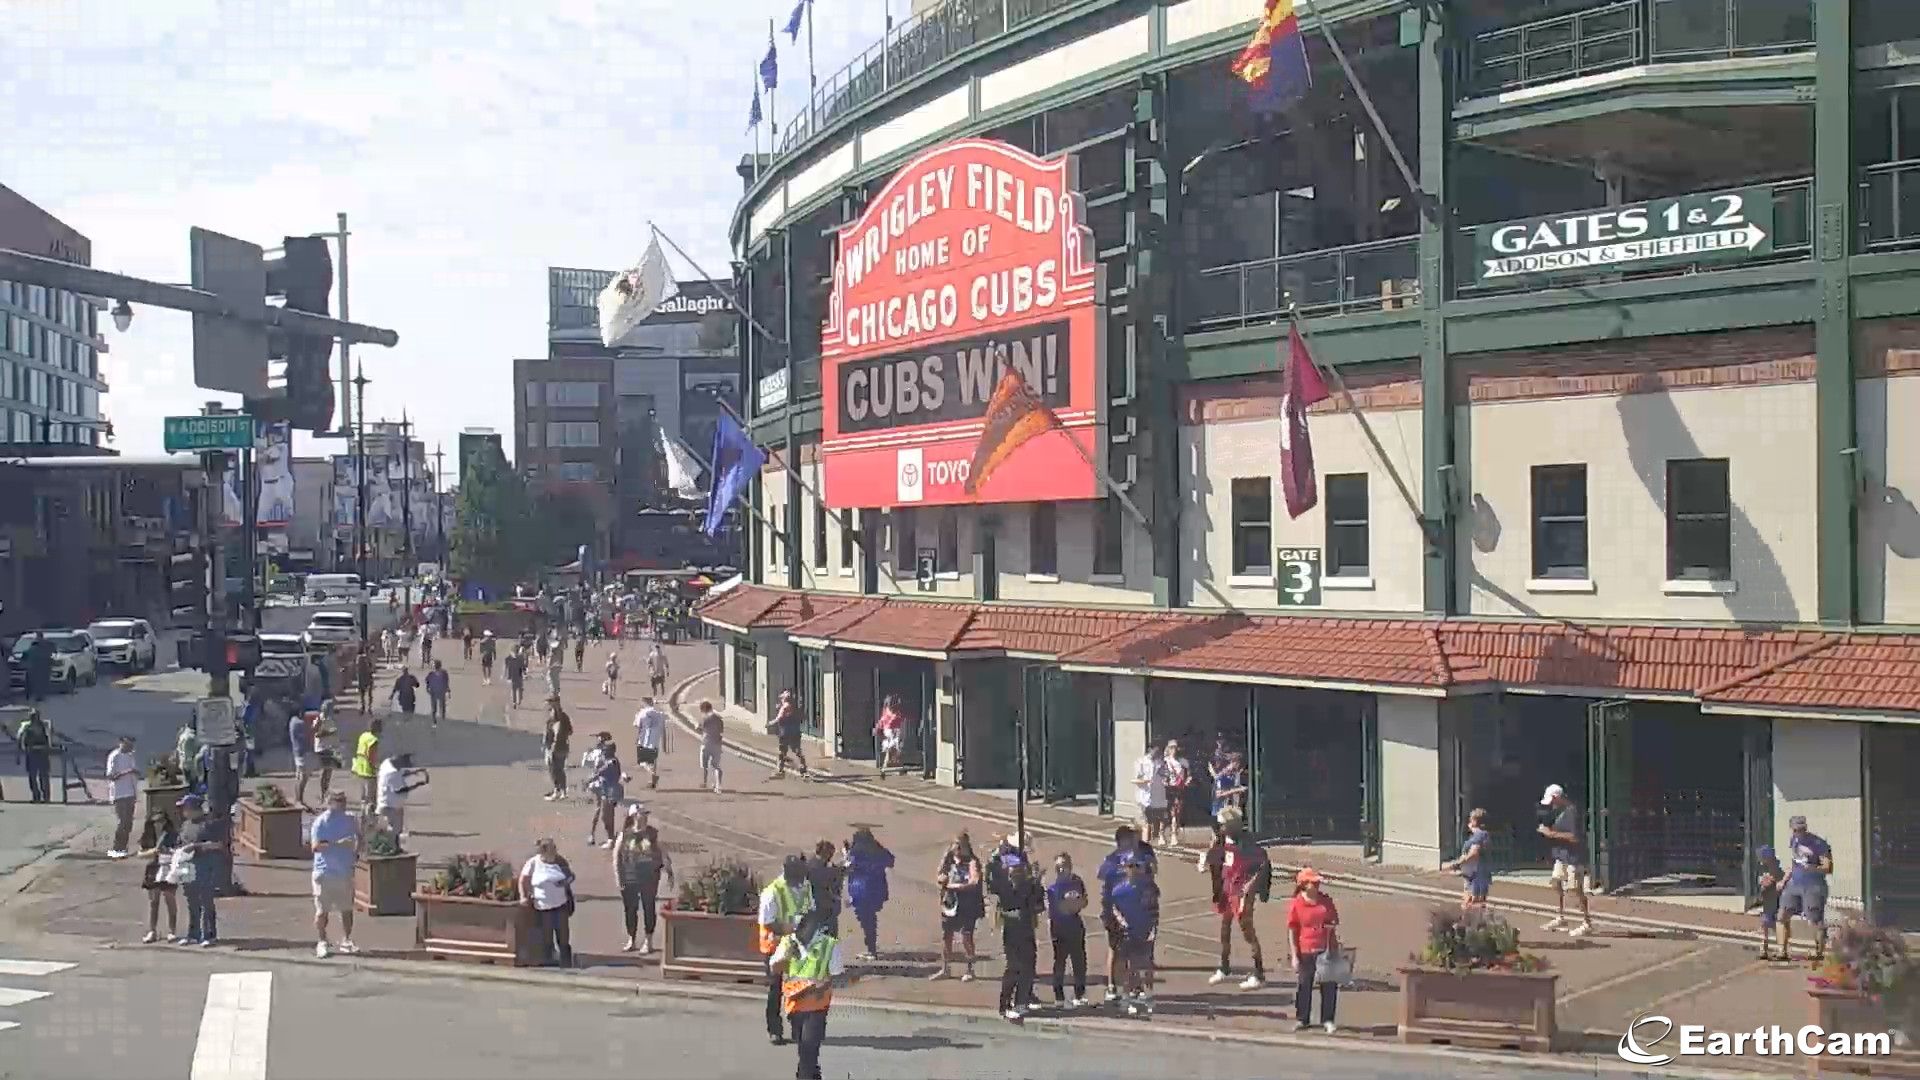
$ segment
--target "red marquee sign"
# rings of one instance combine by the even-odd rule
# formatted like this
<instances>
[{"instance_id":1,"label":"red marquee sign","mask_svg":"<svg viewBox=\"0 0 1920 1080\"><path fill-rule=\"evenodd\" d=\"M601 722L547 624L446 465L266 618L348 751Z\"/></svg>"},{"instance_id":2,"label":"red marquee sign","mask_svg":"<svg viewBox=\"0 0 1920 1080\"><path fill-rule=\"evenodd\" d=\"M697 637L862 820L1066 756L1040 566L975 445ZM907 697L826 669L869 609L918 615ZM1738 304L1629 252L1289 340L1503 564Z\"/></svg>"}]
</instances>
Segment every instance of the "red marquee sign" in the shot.
<instances>
[{"instance_id":1,"label":"red marquee sign","mask_svg":"<svg viewBox=\"0 0 1920 1080\"><path fill-rule=\"evenodd\" d=\"M830 506L845 508L1091 499L1102 493L1090 461L1104 452L1104 368L1099 276L1072 157L1043 160L1004 143L970 138L931 149L907 163L873 199L861 219L841 229L827 318L823 327L823 493ZM1058 424L992 447L1009 427L1003 414L989 424L989 405L1001 410L1022 381L1030 394L1013 395L1024 405L1046 408ZM992 469L970 483L975 460L992 460Z\"/></svg>"}]
</instances>

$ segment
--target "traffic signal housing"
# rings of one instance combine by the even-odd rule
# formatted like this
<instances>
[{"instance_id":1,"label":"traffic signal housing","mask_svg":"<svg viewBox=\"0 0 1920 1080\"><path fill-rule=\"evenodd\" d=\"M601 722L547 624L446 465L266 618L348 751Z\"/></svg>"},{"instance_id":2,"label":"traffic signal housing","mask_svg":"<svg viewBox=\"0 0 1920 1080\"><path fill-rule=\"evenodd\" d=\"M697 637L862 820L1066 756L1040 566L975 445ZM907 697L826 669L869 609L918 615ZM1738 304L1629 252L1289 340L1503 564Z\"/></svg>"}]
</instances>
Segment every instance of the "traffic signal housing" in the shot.
<instances>
[{"instance_id":1,"label":"traffic signal housing","mask_svg":"<svg viewBox=\"0 0 1920 1080\"><path fill-rule=\"evenodd\" d=\"M267 421L287 420L292 426L321 434L331 431L335 409L335 387L330 370L334 344L332 337L297 334L278 329L269 334L269 356L285 362L285 398L265 401L252 406L255 416ZM281 256L266 261L266 295L281 298L286 309L324 316L329 315L333 281L333 266L329 246L324 236L285 237Z\"/></svg>"},{"instance_id":2,"label":"traffic signal housing","mask_svg":"<svg viewBox=\"0 0 1920 1080\"><path fill-rule=\"evenodd\" d=\"M167 569L170 625L175 628L200 630L206 627L208 619L207 601L208 591L208 561L204 548L196 547L170 555Z\"/></svg>"}]
</instances>

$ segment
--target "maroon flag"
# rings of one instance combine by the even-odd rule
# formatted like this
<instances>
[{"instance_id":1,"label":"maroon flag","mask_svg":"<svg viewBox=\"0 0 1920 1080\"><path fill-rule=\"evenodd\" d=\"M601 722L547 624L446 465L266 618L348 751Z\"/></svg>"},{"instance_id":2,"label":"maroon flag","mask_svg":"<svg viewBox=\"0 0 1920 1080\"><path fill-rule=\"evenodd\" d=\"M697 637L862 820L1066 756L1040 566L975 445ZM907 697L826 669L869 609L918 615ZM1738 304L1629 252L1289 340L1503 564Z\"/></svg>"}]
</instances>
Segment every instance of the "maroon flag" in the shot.
<instances>
[{"instance_id":1,"label":"maroon flag","mask_svg":"<svg viewBox=\"0 0 1920 1080\"><path fill-rule=\"evenodd\" d=\"M1307 419L1308 406L1327 399L1330 394L1296 324L1290 327L1283 377L1282 400L1281 470L1284 501L1290 518L1296 518L1318 504L1317 481Z\"/></svg>"}]
</instances>

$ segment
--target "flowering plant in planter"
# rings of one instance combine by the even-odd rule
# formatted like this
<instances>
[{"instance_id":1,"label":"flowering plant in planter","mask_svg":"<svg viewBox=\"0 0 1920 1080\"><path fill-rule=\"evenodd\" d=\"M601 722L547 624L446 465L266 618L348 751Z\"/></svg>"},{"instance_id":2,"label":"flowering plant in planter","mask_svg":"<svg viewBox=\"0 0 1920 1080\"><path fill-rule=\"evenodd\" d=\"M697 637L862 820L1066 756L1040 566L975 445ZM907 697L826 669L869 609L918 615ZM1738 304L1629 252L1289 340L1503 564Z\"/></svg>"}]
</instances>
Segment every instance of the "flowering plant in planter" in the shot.
<instances>
[{"instance_id":1,"label":"flowering plant in planter","mask_svg":"<svg viewBox=\"0 0 1920 1080\"><path fill-rule=\"evenodd\" d=\"M149 759L146 771L146 778L151 786L160 787L184 786L185 782L184 774L175 755L169 752L168 754L154 756Z\"/></svg>"},{"instance_id":2,"label":"flowering plant in planter","mask_svg":"<svg viewBox=\"0 0 1920 1080\"><path fill-rule=\"evenodd\" d=\"M449 859L447 865L419 890L424 894L472 898L500 901L514 901L517 897L517 882L514 870L509 863L490 853L456 854Z\"/></svg>"},{"instance_id":3,"label":"flowering plant in planter","mask_svg":"<svg viewBox=\"0 0 1920 1080\"><path fill-rule=\"evenodd\" d=\"M757 912L762 885L755 873L742 862L730 860L705 864L696 873L686 876L680 883L677 905L680 909L719 915L749 915Z\"/></svg>"},{"instance_id":4,"label":"flowering plant in planter","mask_svg":"<svg viewBox=\"0 0 1920 1080\"><path fill-rule=\"evenodd\" d=\"M292 804L281 787L275 783L264 782L256 786L254 794L254 801L259 808L265 810L276 810L292 808Z\"/></svg>"},{"instance_id":5,"label":"flowering plant in planter","mask_svg":"<svg viewBox=\"0 0 1920 1080\"><path fill-rule=\"evenodd\" d=\"M1437 908L1430 911L1427 944L1412 958L1419 964L1452 972L1477 970L1528 973L1544 971L1548 965L1545 958L1522 951L1519 944L1519 932L1501 917L1484 912L1466 912L1449 908Z\"/></svg>"},{"instance_id":6,"label":"flowering plant in planter","mask_svg":"<svg viewBox=\"0 0 1920 1080\"><path fill-rule=\"evenodd\" d=\"M1920 959L1913 958L1900 931L1852 919L1830 930L1828 957L1809 981L1814 988L1855 993L1867 999L1884 1012L1889 1029L1907 1033L1920 1032Z\"/></svg>"},{"instance_id":7,"label":"flowering plant in planter","mask_svg":"<svg viewBox=\"0 0 1920 1080\"><path fill-rule=\"evenodd\" d=\"M393 857L403 853L398 835L385 827L371 830L366 837L365 848L366 856L374 858Z\"/></svg>"}]
</instances>

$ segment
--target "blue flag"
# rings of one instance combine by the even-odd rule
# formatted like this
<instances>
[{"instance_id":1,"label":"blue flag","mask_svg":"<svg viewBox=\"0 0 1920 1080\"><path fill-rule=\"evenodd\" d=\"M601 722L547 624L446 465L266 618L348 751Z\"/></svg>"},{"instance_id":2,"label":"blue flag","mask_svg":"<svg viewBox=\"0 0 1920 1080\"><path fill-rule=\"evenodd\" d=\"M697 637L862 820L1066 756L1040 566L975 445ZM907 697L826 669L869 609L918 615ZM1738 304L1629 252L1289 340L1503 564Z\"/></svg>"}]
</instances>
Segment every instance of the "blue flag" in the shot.
<instances>
[{"instance_id":1,"label":"blue flag","mask_svg":"<svg viewBox=\"0 0 1920 1080\"><path fill-rule=\"evenodd\" d=\"M785 30L791 41L796 42L802 25L806 9L811 0L797 0Z\"/></svg>"},{"instance_id":2,"label":"blue flag","mask_svg":"<svg viewBox=\"0 0 1920 1080\"><path fill-rule=\"evenodd\" d=\"M777 59L776 46L771 28L770 27L768 49L759 66L759 74L766 89L771 90L777 88Z\"/></svg>"},{"instance_id":3,"label":"blue flag","mask_svg":"<svg viewBox=\"0 0 1920 1080\"><path fill-rule=\"evenodd\" d=\"M749 130L756 129L763 119L759 90L759 86L756 82L754 88L748 125Z\"/></svg>"},{"instance_id":4,"label":"blue flag","mask_svg":"<svg viewBox=\"0 0 1920 1080\"><path fill-rule=\"evenodd\" d=\"M724 411L718 416L711 459L712 477L708 508L702 531L710 538L717 538L724 527L726 511L747 487L766 461L766 453L755 445L748 434L731 415Z\"/></svg>"}]
</instances>

